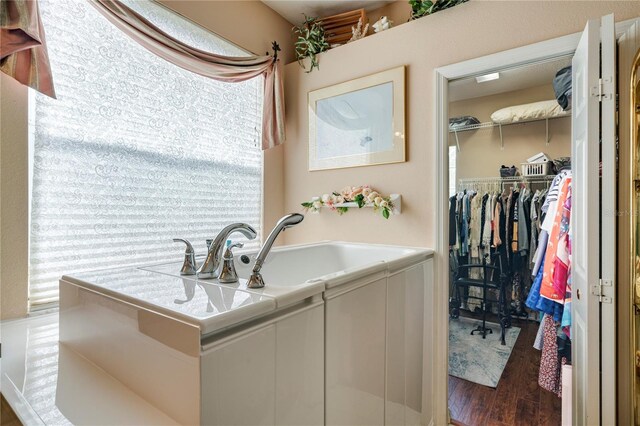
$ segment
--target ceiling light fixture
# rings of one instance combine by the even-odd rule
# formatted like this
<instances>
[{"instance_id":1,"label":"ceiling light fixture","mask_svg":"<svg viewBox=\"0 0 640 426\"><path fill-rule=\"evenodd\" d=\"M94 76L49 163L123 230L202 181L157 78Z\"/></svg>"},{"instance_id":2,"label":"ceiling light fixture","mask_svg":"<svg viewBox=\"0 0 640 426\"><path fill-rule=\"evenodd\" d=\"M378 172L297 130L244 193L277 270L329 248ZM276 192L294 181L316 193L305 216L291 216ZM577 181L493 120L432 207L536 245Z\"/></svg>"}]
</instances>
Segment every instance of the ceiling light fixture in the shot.
<instances>
[{"instance_id":1,"label":"ceiling light fixture","mask_svg":"<svg viewBox=\"0 0 640 426\"><path fill-rule=\"evenodd\" d=\"M500 74L496 72L497 73L493 73L485 75L475 77L477 83L481 83L485 82L499 79L500 75Z\"/></svg>"}]
</instances>

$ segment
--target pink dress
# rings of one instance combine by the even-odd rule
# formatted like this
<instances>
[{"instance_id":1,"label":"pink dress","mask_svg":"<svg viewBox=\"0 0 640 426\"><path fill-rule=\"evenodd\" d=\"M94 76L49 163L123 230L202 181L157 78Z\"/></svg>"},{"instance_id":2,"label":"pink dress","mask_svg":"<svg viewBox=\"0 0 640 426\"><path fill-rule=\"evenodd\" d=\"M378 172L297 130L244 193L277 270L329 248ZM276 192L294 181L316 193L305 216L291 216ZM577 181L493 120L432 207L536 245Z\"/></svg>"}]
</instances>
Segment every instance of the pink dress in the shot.
<instances>
[{"instance_id":1,"label":"pink dress","mask_svg":"<svg viewBox=\"0 0 640 426\"><path fill-rule=\"evenodd\" d=\"M561 238L562 228L562 219L565 212L564 206L568 196L572 178L567 176L562 182L560 191L557 202L557 208L555 214L551 231L549 237L545 258L544 271L540 291L541 296L560 303L564 300L565 294L564 289L561 291L557 291L554 285L554 277L556 265L556 259ZM566 243L562 250L566 250Z\"/></svg>"}]
</instances>

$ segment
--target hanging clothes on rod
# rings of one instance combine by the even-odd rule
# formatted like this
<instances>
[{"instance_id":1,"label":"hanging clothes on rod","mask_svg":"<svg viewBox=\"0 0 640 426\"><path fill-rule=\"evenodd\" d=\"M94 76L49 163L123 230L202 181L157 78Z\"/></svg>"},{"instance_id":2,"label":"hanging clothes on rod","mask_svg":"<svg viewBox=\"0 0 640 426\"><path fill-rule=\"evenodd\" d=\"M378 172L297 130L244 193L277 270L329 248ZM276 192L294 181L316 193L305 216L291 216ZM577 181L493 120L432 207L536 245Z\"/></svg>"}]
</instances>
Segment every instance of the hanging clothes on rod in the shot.
<instances>
[{"instance_id":1,"label":"hanging clothes on rod","mask_svg":"<svg viewBox=\"0 0 640 426\"><path fill-rule=\"evenodd\" d=\"M535 278L526 301L527 307L543 314L538 336L542 336L542 352L538 383L542 388L561 396L560 371L562 365L571 361L571 279L570 275L571 259L571 238L570 231L571 215L572 181L571 171L566 169L555 177L549 188L548 193L540 208L540 212L536 212L541 223L539 230L538 243L533 259L532 274ZM540 348L539 344L533 347Z\"/></svg>"},{"instance_id":2,"label":"hanging clothes on rod","mask_svg":"<svg viewBox=\"0 0 640 426\"><path fill-rule=\"evenodd\" d=\"M491 262L497 255L510 282L510 291L511 297L510 308L513 314L524 317L530 316L525 308L525 301L531 282L531 240L539 234L531 227L539 227L538 220L531 220L532 202L532 191L536 188L538 205L534 205L535 214L538 215L540 196L552 182L553 176L517 176L504 178L488 178L460 179L458 183L458 193L449 199L450 235L450 256L458 265L471 264L482 264L482 258ZM463 302L463 309L468 309L472 311L478 307L478 301L470 298ZM471 288L465 296L477 296L471 292L478 290ZM480 274L482 269L476 268L470 274ZM468 278L480 279L479 275Z\"/></svg>"}]
</instances>

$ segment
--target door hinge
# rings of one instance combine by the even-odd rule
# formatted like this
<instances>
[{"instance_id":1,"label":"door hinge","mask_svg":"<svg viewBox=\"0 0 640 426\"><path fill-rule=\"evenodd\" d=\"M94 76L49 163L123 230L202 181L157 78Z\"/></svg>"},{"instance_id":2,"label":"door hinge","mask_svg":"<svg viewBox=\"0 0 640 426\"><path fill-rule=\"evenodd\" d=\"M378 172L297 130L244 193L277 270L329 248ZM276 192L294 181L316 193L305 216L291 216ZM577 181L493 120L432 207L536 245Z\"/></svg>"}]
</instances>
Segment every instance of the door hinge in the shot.
<instances>
[{"instance_id":1,"label":"door hinge","mask_svg":"<svg viewBox=\"0 0 640 426\"><path fill-rule=\"evenodd\" d=\"M613 280L607 280L599 279L598 285L592 286L592 295L597 296L600 303L604 303L611 304L612 302L612 297L605 296L605 288L613 288Z\"/></svg>"},{"instance_id":2,"label":"door hinge","mask_svg":"<svg viewBox=\"0 0 640 426\"><path fill-rule=\"evenodd\" d=\"M591 90L591 96L596 97L601 103L603 99L613 99L613 93L605 93L605 83L609 84L613 82L612 77L608 77L604 78L599 78L597 86L593 87Z\"/></svg>"}]
</instances>

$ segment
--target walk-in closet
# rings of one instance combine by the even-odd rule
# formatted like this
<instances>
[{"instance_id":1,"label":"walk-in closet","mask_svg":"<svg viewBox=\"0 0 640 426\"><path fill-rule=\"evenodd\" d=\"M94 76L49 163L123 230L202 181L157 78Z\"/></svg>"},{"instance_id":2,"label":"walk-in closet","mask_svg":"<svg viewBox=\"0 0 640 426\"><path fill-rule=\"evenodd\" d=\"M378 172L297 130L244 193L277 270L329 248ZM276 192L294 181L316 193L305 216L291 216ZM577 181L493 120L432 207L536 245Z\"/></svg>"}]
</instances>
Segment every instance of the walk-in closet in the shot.
<instances>
[{"instance_id":1,"label":"walk-in closet","mask_svg":"<svg viewBox=\"0 0 640 426\"><path fill-rule=\"evenodd\" d=\"M563 391L563 379L571 378L570 304L571 300L569 227L571 207L571 55L543 62L449 82L449 407L451 419L462 424L519 424L522 418L535 419L534 424L560 424L563 404L571 404L570 386Z\"/></svg>"}]
</instances>

